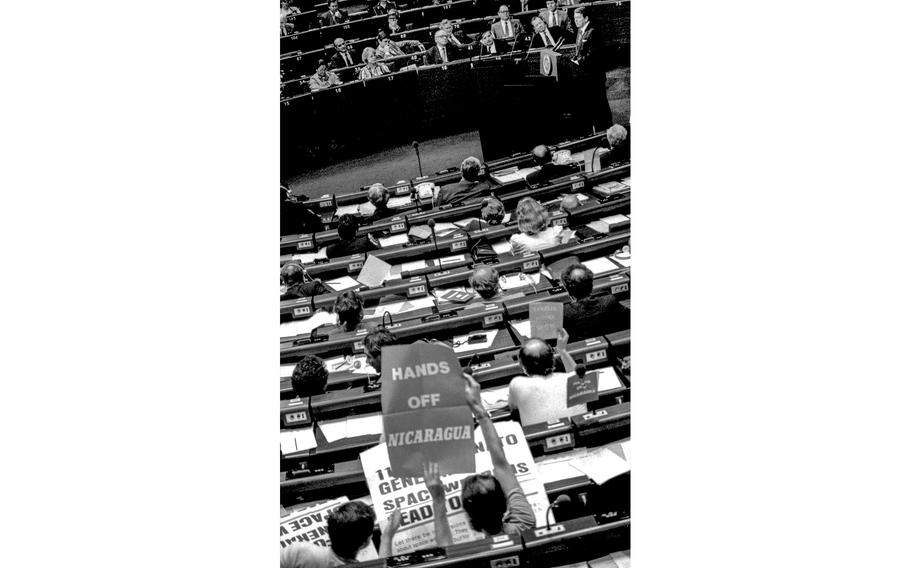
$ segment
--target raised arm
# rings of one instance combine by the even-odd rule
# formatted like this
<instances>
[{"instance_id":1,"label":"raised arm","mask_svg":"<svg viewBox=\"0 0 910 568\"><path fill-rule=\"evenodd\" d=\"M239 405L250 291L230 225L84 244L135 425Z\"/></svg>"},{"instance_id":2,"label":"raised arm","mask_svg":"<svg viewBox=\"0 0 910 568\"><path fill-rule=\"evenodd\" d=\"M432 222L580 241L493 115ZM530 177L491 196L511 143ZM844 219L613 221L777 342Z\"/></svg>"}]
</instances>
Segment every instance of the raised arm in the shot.
<instances>
[{"instance_id":1,"label":"raised arm","mask_svg":"<svg viewBox=\"0 0 910 568\"><path fill-rule=\"evenodd\" d=\"M487 448L491 455L494 475L499 482L507 496L512 489L520 488L511 466L506 458L502 443L488 412L484 409L480 395L480 386L474 378L467 374L463 374L466 381L466 399L481 428Z\"/></svg>"},{"instance_id":2,"label":"raised arm","mask_svg":"<svg viewBox=\"0 0 910 568\"><path fill-rule=\"evenodd\" d=\"M424 464L424 478L426 486L433 500L434 522L437 547L446 547L452 545L452 537L447 518L445 500L445 491L439 477L439 471L438 464L434 462L429 462Z\"/></svg>"},{"instance_id":3,"label":"raised arm","mask_svg":"<svg viewBox=\"0 0 910 568\"><path fill-rule=\"evenodd\" d=\"M566 350L569 336L564 328L560 328L557 332L557 353L561 359L566 372L570 373L575 371L576 365L575 361Z\"/></svg>"},{"instance_id":4,"label":"raised arm","mask_svg":"<svg viewBox=\"0 0 910 568\"><path fill-rule=\"evenodd\" d=\"M388 557L392 556L392 541L401 523L402 518L400 510L396 508L390 518L386 529L381 536L379 552L378 553L380 557Z\"/></svg>"}]
</instances>

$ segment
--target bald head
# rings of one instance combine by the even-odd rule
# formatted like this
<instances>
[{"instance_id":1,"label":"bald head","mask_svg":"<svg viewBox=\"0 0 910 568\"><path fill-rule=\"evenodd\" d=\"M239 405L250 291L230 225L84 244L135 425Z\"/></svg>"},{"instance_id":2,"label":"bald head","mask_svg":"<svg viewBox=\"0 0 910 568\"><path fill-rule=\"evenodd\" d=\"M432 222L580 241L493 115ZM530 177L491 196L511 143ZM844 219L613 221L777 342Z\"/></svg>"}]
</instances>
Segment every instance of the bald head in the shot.
<instances>
[{"instance_id":1,"label":"bald head","mask_svg":"<svg viewBox=\"0 0 910 568\"><path fill-rule=\"evenodd\" d=\"M577 208L580 204L578 197L574 194L569 194L562 198L560 206L563 211L568 211Z\"/></svg>"},{"instance_id":2,"label":"bald head","mask_svg":"<svg viewBox=\"0 0 910 568\"><path fill-rule=\"evenodd\" d=\"M552 156L548 147L544 145L538 145L533 149L532 154L533 159L536 165L543 165L552 161Z\"/></svg>"},{"instance_id":3,"label":"bald head","mask_svg":"<svg viewBox=\"0 0 910 568\"><path fill-rule=\"evenodd\" d=\"M547 343L540 339L536 338L532 338L525 342L519 353L519 360L527 375L540 375L545 376L553 373L554 361L553 351Z\"/></svg>"},{"instance_id":4,"label":"bald head","mask_svg":"<svg viewBox=\"0 0 910 568\"><path fill-rule=\"evenodd\" d=\"M484 265L480 265L475 268L469 279L470 286L484 299L492 299L499 291L499 285L498 281L499 277L498 271L494 268Z\"/></svg>"}]
</instances>

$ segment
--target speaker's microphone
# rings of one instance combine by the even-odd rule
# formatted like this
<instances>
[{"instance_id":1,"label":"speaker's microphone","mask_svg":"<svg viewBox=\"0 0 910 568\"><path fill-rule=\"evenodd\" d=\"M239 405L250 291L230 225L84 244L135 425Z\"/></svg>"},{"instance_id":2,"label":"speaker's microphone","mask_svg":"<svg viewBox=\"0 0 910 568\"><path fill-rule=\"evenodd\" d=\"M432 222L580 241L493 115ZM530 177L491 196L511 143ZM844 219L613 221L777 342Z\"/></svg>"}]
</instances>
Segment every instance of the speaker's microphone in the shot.
<instances>
[{"instance_id":1,"label":"speaker's microphone","mask_svg":"<svg viewBox=\"0 0 910 568\"><path fill-rule=\"evenodd\" d=\"M413 140L412 145L416 153L417 158L418 162L419 173L420 177L423 177L421 160L420 157L419 149L419 145L418 141L414 141Z\"/></svg>"},{"instance_id":2,"label":"speaker's microphone","mask_svg":"<svg viewBox=\"0 0 910 568\"><path fill-rule=\"evenodd\" d=\"M565 494L561 494L556 498L552 504L548 507L546 517L547 515L547 530L551 529L550 528L550 513L552 509L561 504L571 502L571 498ZM555 514L554 516L554 523L555 521Z\"/></svg>"},{"instance_id":3,"label":"speaker's microphone","mask_svg":"<svg viewBox=\"0 0 910 568\"><path fill-rule=\"evenodd\" d=\"M436 238L435 225L436 224L435 220L431 218L427 223L431 230L436 256L440 263L440 269L441 267L441 260L439 256L438 250L438 246Z\"/></svg>"}]
</instances>

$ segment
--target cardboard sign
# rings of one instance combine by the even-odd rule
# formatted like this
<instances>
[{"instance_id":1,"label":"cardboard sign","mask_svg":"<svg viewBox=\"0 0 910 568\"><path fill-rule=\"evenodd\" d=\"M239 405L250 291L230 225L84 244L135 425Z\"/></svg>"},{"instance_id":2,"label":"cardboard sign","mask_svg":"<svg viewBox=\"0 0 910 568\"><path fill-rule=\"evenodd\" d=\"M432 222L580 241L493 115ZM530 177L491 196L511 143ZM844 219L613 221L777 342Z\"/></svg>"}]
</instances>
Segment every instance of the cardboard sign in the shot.
<instances>
[{"instance_id":1,"label":"cardboard sign","mask_svg":"<svg viewBox=\"0 0 910 568\"><path fill-rule=\"evenodd\" d=\"M448 346L417 342L410 345L386 346L382 348L381 397L383 420L392 472L397 477L418 477L422 475L424 462L437 462L442 474L473 472L475 468L473 450L473 416L465 401L464 386L460 365L454 351Z\"/></svg>"},{"instance_id":2,"label":"cardboard sign","mask_svg":"<svg viewBox=\"0 0 910 568\"><path fill-rule=\"evenodd\" d=\"M393 540L393 554L405 554L418 549L435 546L432 501L422 478L411 479L392 476L387 445L380 444L361 453L360 458L376 514L384 531L390 516L398 507L402 514L402 523ZM546 513L549 503L542 479L539 474L520 424L513 422L499 422L494 424L502 442L506 458L513 467L519 484L535 514L537 528L546 525ZM461 483L467 474L441 475L441 481L445 490L446 513L454 544L483 538L483 534L472 530L461 502ZM476 450L476 469L471 473L492 472L492 460L485 446L482 432L479 428L474 431L472 454Z\"/></svg>"},{"instance_id":3,"label":"cardboard sign","mask_svg":"<svg viewBox=\"0 0 910 568\"><path fill-rule=\"evenodd\" d=\"M341 497L295 511L280 519L280 543L283 550L296 542L307 543L318 546L330 547L330 540L327 530L327 517L337 507L349 501L348 497ZM356 559L361 562L378 559L377 549L371 544L361 549Z\"/></svg>"},{"instance_id":4,"label":"cardboard sign","mask_svg":"<svg viewBox=\"0 0 910 568\"><path fill-rule=\"evenodd\" d=\"M581 378L577 373L571 373L567 378L567 399L566 404L568 408L578 405L598 400L598 372L585 372Z\"/></svg>"},{"instance_id":5,"label":"cardboard sign","mask_svg":"<svg viewBox=\"0 0 910 568\"><path fill-rule=\"evenodd\" d=\"M380 259L369 254L356 280L361 283L371 288L380 286L388 277L391 271L391 265Z\"/></svg>"},{"instance_id":6,"label":"cardboard sign","mask_svg":"<svg viewBox=\"0 0 910 568\"><path fill-rule=\"evenodd\" d=\"M529 305L529 309L531 328L531 336L543 339L553 339L557 337L557 330L563 327L563 304L558 302L536 302Z\"/></svg>"}]
</instances>

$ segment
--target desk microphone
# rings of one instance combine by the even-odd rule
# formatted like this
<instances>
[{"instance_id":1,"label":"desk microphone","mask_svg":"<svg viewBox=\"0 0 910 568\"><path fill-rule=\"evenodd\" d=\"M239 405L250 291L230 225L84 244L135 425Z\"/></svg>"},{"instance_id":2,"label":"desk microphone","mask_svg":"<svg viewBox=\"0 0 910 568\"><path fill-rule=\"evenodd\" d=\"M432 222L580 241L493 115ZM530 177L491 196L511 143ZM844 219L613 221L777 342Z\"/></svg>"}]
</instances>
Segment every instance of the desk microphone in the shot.
<instances>
[{"instance_id":1,"label":"desk microphone","mask_svg":"<svg viewBox=\"0 0 910 568\"><path fill-rule=\"evenodd\" d=\"M553 508L560 504L567 503L571 502L571 498L565 494L560 494L548 508L546 513L547 519L547 530L550 530L550 513ZM554 515L554 523L555 521L555 513Z\"/></svg>"},{"instance_id":2,"label":"desk microphone","mask_svg":"<svg viewBox=\"0 0 910 568\"><path fill-rule=\"evenodd\" d=\"M389 322L389 326L395 325L393 320L392 315L387 309L383 314L382 319L382 326L383 328L387 328L386 323L385 325L386 316L388 316Z\"/></svg>"},{"instance_id":3,"label":"desk microphone","mask_svg":"<svg viewBox=\"0 0 910 568\"><path fill-rule=\"evenodd\" d=\"M423 177L421 159L420 160L419 147L419 143L415 140L412 144L412 145L415 150L418 162L419 173L420 177Z\"/></svg>"},{"instance_id":4,"label":"desk microphone","mask_svg":"<svg viewBox=\"0 0 910 568\"><path fill-rule=\"evenodd\" d=\"M436 238L435 225L436 224L435 220L431 218L427 223L431 230L436 257L440 263L440 269L441 267L441 260L439 256L438 250L438 246Z\"/></svg>"}]
</instances>

